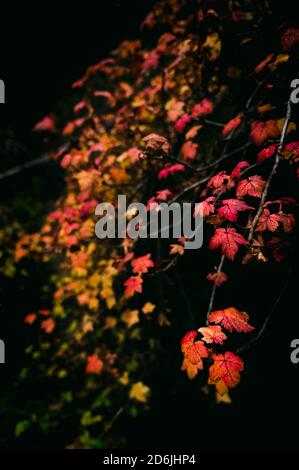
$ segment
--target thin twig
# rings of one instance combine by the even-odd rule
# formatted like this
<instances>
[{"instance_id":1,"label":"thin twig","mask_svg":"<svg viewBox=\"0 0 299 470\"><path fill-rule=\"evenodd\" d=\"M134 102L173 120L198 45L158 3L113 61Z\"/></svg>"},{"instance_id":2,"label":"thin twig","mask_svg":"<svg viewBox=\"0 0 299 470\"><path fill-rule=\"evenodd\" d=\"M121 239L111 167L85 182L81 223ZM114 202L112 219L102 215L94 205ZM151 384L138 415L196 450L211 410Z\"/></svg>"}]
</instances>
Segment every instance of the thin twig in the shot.
<instances>
[{"instance_id":1,"label":"thin twig","mask_svg":"<svg viewBox=\"0 0 299 470\"><path fill-rule=\"evenodd\" d=\"M217 287L215 281L211 292L211 294L208 309L206 319L206 324L208 325L209 323L208 318L211 311L212 311L215 298L216 291ZM217 269L217 273L221 272L224 262L226 256L222 255Z\"/></svg>"},{"instance_id":2,"label":"thin twig","mask_svg":"<svg viewBox=\"0 0 299 470\"><path fill-rule=\"evenodd\" d=\"M285 120L280 139L279 145L276 151L274 162L272 169L269 175L265 186L262 195L258 209L251 226L247 240L250 242L252 240L254 232L263 209L268 193L273 177L277 170L279 164L281 151L282 151L287 130L290 121L291 115L291 101L289 98L287 105L287 109L286 116Z\"/></svg>"}]
</instances>

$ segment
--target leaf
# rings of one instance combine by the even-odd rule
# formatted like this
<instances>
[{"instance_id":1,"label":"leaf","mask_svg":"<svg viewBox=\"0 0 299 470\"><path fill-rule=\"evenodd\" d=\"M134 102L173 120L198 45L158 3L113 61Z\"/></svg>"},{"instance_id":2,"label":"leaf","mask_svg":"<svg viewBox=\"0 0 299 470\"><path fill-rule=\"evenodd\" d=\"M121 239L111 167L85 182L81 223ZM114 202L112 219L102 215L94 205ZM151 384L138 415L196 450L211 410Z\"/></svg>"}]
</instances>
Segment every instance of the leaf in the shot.
<instances>
[{"instance_id":1,"label":"leaf","mask_svg":"<svg viewBox=\"0 0 299 470\"><path fill-rule=\"evenodd\" d=\"M295 225L295 219L293 214L286 214L282 212L280 212L279 215L280 221L282 224L283 228L286 233L290 233Z\"/></svg>"},{"instance_id":2,"label":"leaf","mask_svg":"<svg viewBox=\"0 0 299 470\"><path fill-rule=\"evenodd\" d=\"M104 366L104 365L103 361L99 358L97 354L94 354L87 357L86 372L87 373L96 374L100 374Z\"/></svg>"},{"instance_id":3,"label":"leaf","mask_svg":"<svg viewBox=\"0 0 299 470\"><path fill-rule=\"evenodd\" d=\"M224 272L218 271L217 272L211 273L208 274L207 277L208 280L214 282L217 287L221 286L224 281L225 283L228 279L228 277Z\"/></svg>"},{"instance_id":4,"label":"leaf","mask_svg":"<svg viewBox=\"0 0 299 470\"><path fill-rule=\"evenodd\" d=\"M181 149L183 160L193 159L196 157L198 146L198 144L191 141L192 140L187 140L183 145Z\"/></svg>"},{"instance_id":5,"label":"leaf","mask_svg":"<svg viewBox=\"0 0 299 470\"><path fill-rule=\"evenodd\" d=\"M258 221L257 227L256 227L255 231L260 232L268 229L269 231L273 232L277 229L279 225L280 217L278 214L270 214L270 211L266 208L267 209L263 209L262 213Z\"/></svg>"},{"instance_id":6,"label":"leaf","mask_svg":"<svg viewBox=\"0 0 299 470\"><path fill-rule=\"evenodd\" d=\"M150 393L150 388L143 383L143 382L140 381L133 384L129 392L129 397L130 399L134 399L140 402L145 403L147 402L149 391Z\"/></svg>"},{"instance_id":7,"label":"leaf","mask_svg":"<svg viewBox=\"0 0 299 470\"><path fill-rule=\"evenodd\" d=\"M15 436L17 437L24 433L31 425L31 422L28 420L22 420L18 422L15 427Z\"/></svg>"},{"instance_id":8,"label":"leaf","mask_svg":"<svg viewBox=\"0 0 299 470\"><path fill-rule=\"evenodd\" d=\"M148 303L145 303L142 309L142 312L146 315L152 313L155 308L155 305L150 302L146 302Z\"/></svg>"},{"instance_id":9,"label":"leaf","mask_svg":"<svg viewBox=\"0 0 299 470\"><path fill-rule=\"evenodd\" d=\"M121 320L127 324L128 328L132 327L134 324L139 323L139 312L136 308L135 310L129 310L123 313L121 317Z\"/></svg>"},{"instance_id":10,"label":"leaf","mask_svg":"<svg viewBox=\"0 0 299 470\"><path fill-rule=\"evenodd\" d=\"M49 318L47 319L42 321L41 324L41 329L46 332L44 333L51 334L55 327L55 320L51 318Z\"/></svg>"},{"instance_id":11,"label":"leaf","mask_svg":"<svg viewBox=\"0 0 299 470\"><path fill-rule=\"evenodd\" d=\"M37 317L38 316L34 313L29 313L31 314L27 314L24 320L25 323L30 325L34 323Z\"/></svg>"},{"instance_id":12,"label":"leaf","mask_svg":"<svg viewBox=\"0 0 299 470\"><path fill-rule=\"evenodd\" d=\"M202 362L196 364L192 364L187 358L184 358L183 361L181 368L182 371L186 371L187 375L190 380L194 379L197 374L198 374L199 370L202 370L203 368Z\"/></svg>"},{"instance_id":13,"label":"leaf","mask_svg":"<svg viewBox=\"0 0 299 470\"><path fill-rule=\"evenodd\" d=\"M214 213L215 208L214 205L215 197L212 196L199 203L196 203L194 212L194 216L195 218L198 214L199 215L202 217L208 216L210 213Z\"/></svg>"},{"instance_id":14,"label":"leaf","mask_svg":"<svg viewBox=\"0 0 299 470\"><path fill-rule=\"evenodd\" d=\"M242 235L236 232L236 229L232 228L218 228L213 236L210 241L209 246L210 249L216 249L221 247L222 253L224 255L228 258L232 260L234 259L236 254L238 250L238 245L247 245L248 243L243 237Z\"/></svg>"},{"instance_id":15,"label":"leaf","mask_svg":"<svg viewBox=\"0 0 299 470\"><path fill-rule=\"evenodd\" d=\"M226 171L222 171L212 177L208 182L207 186L208 188L212 186L213 187L216 189L222 186L229 178L229 177L226 173Z\"/></svg>"},{"instance_id":16,"label":"leaf","mask_svg":"<svg viewBox=\"0 0 299 470\"><path fill-rule=\"evenodd\" d=\"M151 253L149 253L145 255L137 258L131 261L132 269L133 267L133 273L138 274L148 273L149 268L154 267L154 263L151 259Z\"/></svg>"},{"instance_id":17,"label":"leaf","mask_svg":"<svg viewBox=\"0 0 299 470\"><path fill-rule=\"evenodd\" d=\"M225 200L222 200L223 207L221 207L218 211L218 216L223 217L228 220L234 222L237 220L238 212L240 211L244 211L252 209L255 209L252 207L247 205L244 201L236 199L229 199Z\"/></svg>"},{"instance_id":18,"label":"leaf","mask_svg":"<svg viewBox=\"0 0 299 470\"><path fill-rule=\"evenodd\" d=\"M224 355L222 354L216 355L214 359L214 363L209 369L209 383L215 384L221 380L228 388L234 388L239 384L240 380L240 376L239 372L244 371L244 364L241 358L228 350ZM219 393L223 395L225 392L225 390L220 391L218 390Z\"/></svg>"},{"instance_id":19,"label":"leaf","mask_svg":"<svg viewBox=\"0 0 299 470\"><path fill-rule=\"evenodd\" d=\"M134 295L137 291L137 293L141 293L142 291L142 287L143 279L139 276L131 276L131 277L127 279L124 283L125 289L125 295L126 297L130 297Z\"/></svg>"},{"instance_id":20,"label":"leaf","mask_svg":"<svg viewBox=\"0 0 299 470\"><path fill-rule=\"evenodd\" d=\"M144 137L143 140L146 144L146 149L155 152L160 152L166 154L168 154L170 150L170 145L167 139L164 137L154 133L151 133Z\"/></svg>"},{"instance_id":21,"label":"leaf","mask_svg":"<svg viewBox=\"0 0 299 470\"><path fill-rule=\"evenodd\" d=\"M223 341L227 339L227 337L223 332L220 326L218 325L209 325L211 326L203 327L199 328L198 330L203 336L202 340L206 342L206 343L210 343L223 344Z\"/></svg>"},{"instance_id":22,"label":"leaf","mask_svg":"<svg viewBox=\"0 0 299 470\"><path fill-rule=\"evenodd\" d=\"M241 175L241 170L246 168L250 166L248 162L246 161L240 161L235 167L231 173L231 178L239 178Z\"/></svg>"},{"instance_id":23,"label":"leaf","mask_svg":"<svg viewBox=\"0 0 299 470\"><path fill-rule=\"evenodd\" d=\"M186 125L190 123L192 118L186 113L185 113L180 117L179 117L177 121L175 123L174 128L179 132L183 132L184 128L185 130Z\"/></svg>"},{"instance_id":24,"label":"leaf","mask_svg":"<svg viewBox=\"0 0 299 470\"><path fill-rule=\"evenodd\" d=\"M175 164L173 165L169 165L162 169L158 174L158 179L163 179L168 177L168 176L173 174L179 171L185 171L185 167L183 165L179 164Z\"/></svg>"},{"instance_id":25,"label":"leaf","mask_svg":"<svg viewBox=\"0 0 299 470\"><path fill-rule=\"evenodd\" d=\"M213 103L208 98L204 98L204 99L194 106L191 113L193 119L200 117L207 114L211 114L213 112L214 106L213 108Z\"/></svg>"},{"instance_id":26,"label":"leaf","mask_svg":"<svg viewBox=\"0 0 299 470\"><path fill-rule=\"evenodd\" d=\"M263 142L269 138L275 138L279 136L280 135L280 131L277 125L277 121L275 120L269 120L267 121L254 121L251 125L251 130L250 135L255 144L258 146L263 144Z\"/></svg>"},{"instance_id":27,"label":"leaf","mask_svg":"<svg viewBox=\"0 0 299 470\"><path fill-rule=\"evenodd\" d=\"M237 187L236 192L237 198L242 197L247 195L255 197L261 197L266 183L260 176L256 175L254 175L240 181Z\"/></svg>"},{"instance_id":28,"label":"leaf","mask_svg":"<svg viewBox=\"0 0 299 470\"><path fill-rule=\"evenodd\" d=\"M185 250L183 245L177 244L171 244L170 247L171 248L169 253L172 255L176 255L175 254L183 256Z\"/></svg>"},{"instance_id":29,"label":"leaf","mask_svg":"<svg viewBox=\"0 0 299 470\"><path fill-rule=\"evenodd\" d=\"M44 131L50 132L54 132L55 130L55 124L54 120L51 116L47 116L42 119L42 120L35 124L33 131L42 132L46 132Z\"/></svg>"},{"instance_id":30,"label":"leaf","mask_svg":"<svg viewBox=\"0 0 299 470\"><path fill-rule=\"evenodd\" d=\"M229 121L224 127L222 131L222 134L224 137L228 135L231 131L239 126L242 121L242 119L241 115L237 115L237 116Z\"/></svg>"},{"instance_id":31,"label":"leaf","mask_svg":"<svg viewBox=\"0 0 299 470\"><path fill-rule=\"evenodd\" d=\"M265 148L258 153L258 162L262 162L266 159L271 158L275 153L278 146L279 145L275 144Z\"/></svg>"},{"instance_id":32,"label":"leaf","mask_svg":"<svg viewBox=\"0 0 299 470\"><path fill-rule=\"evenodd\" d=\"M202 341L194 341L198 333L194 330L185 334L181 341L181 349L186 359L194 365L198 365L201 369L202 365L202 358L208 357L208 350Z\"/></svg>"},{"instance_id":33,"label":"leaf","mask_svg":"<svg viewBox=\"0 0 299 470\"><path fill-rule=\"evenodd\" d=\"M247 313L238 311L237 309L233 307L226 308L228 309L214 311L209 314L208 321L211 323L215 323L220 324L226 329L230 332L234 331L246 333L251 331L255 328L248 324L249 317Z\"/></svg>"}]
</instances>

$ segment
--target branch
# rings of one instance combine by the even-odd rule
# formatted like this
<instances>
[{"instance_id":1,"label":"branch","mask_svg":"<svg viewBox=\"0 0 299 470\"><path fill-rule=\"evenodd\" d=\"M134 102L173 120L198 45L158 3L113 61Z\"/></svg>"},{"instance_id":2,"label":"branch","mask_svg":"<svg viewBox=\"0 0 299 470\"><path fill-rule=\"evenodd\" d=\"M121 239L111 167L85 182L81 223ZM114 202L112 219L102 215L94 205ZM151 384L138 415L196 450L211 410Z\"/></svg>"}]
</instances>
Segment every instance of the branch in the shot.
<instances>
[{"instance_id":1,"label":"branch","mask_svg":"<svg viewBox=\"0 0 299 470\"><path fill-rule=\"evenodd\" d=\"M208 309L206 317L206 325L209 325L208 318L209 315L213 308L214 301L217 287L215 283L214 284L211 293ZM224 262L226 256L222 255L217 269L217 273L221 272Z\"/></svg>"},{"instance_id":2,"label":"branch","mask_svg":"<svg viewBox=\"0 0 299 470\"><path fill-rule=\"evenodd\" d=\"M19 165L8 170L6 172L0 173L0 180L4 179L8 177L13 176L19 173L25 169L31 168L31 167L39 165L43 163L45 163L51 160L53 158L48 154L46 154L36 159L31 160L21 165Z\"/></svg>"},{"instance_id":3,"label":"branch","mask_svg":"<svg viewBox=\"0 0 299 470\"><path fill-rule=\"evenodd\" d=\"M291 116L291 102L289 98L287 105L287 109L286 116L280 139L279 145L276 151L275 156L274 163L271 171L269 175L263 192L257 212L254 218L249 232L248 239L246 239L250 242L252 240L254 232L263 209L268 193L274 174L275 176L280 159L280 154L283 148L285 138L288 126Z\"/></svg>"}]
</instances>

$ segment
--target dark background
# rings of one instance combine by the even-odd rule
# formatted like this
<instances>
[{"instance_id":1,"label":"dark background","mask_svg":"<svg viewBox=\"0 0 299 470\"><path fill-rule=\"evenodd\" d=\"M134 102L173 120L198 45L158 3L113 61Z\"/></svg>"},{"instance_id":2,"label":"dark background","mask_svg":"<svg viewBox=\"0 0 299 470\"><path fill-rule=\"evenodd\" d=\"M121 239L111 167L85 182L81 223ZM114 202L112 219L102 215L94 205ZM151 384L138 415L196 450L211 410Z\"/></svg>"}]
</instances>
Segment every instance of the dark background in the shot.
<instances>
[{"instance_id":1,"label":"dark background","mask_svg":"<svg viewBox=\"0 0 299 470\"><path fill-rule=\"evenodd\" d=\"M233 405L217 405L202 395L197 381L191 382L179 371L179 355L169 359L152 378L152 395L149 412L131 421L121 417L115 425L115 431L127 435L129 448L142 447L253 448L298 448L299 439L298 432L299 413L298 402L299 366L290 363L290 341L299 337L299 317L297 297L298 283L298 249L295 242L290 280L264 335L256 345L243 355L246 365L242 383L233 395ZM26 5L15 4L9 8L1 6L0 55L0 76L6 83L6 104L0 106L0 137L4 138L1 144L0 169L6 169L39 155L39 141L31 132L34 123L50 112L58 100L69 96L71 84L82 75L86 67L106 56L121 40L137 37L140 22L151 8L152 2L143 0L109 0L109 2L73 4L67 9L39 4L29 12ZM27 286L27 291L21 295L10 287L2 286L1 325L1 336L7 343L7 364L0 367L1 395L8 393L20 364L26 337L21 335L22 319L20 312L26 303L32 306L39 289L38 285ZM259 326L276 301L288 271L287 265L277 268L271 264L257 269L249 267L244 270L241 290L237 282L230 287L237 304L243 305L249 297L256 309L252 316L260 319ZM1 198L8 198L17 191L27 196L33 176L39 175L44 190L42 200L45 205L56 196L51 193L51 181L62 176L51 164L21 174L1 185ZM193 289L195 306L199 295L196 279L206 271L205 266L199 265L198 271L190 272L187 259L181 273L185 283ZM37 437L34 442L22 442L27 447L60 446L64 436L56 435L49 443ZM171 350L175 350L176 333L169 338ZM173 291L173 303L185 308ZM276 10L280 15L281 1ZM1 429L1 436L5 435L5 429ZM35 190L40 194L40 187Z\"/></svg>"}]
</instances>

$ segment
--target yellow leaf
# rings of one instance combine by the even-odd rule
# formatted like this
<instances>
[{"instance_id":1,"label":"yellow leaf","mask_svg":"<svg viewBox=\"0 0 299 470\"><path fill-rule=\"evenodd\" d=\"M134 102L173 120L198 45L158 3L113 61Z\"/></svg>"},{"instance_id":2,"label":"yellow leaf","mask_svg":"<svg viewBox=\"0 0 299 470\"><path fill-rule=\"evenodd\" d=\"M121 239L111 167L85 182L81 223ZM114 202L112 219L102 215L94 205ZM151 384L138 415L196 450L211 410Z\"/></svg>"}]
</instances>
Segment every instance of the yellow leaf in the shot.
<instances>
[{"instance_id":1,"label":"yellow leaf","mask_svg":"<svg viewBox=\"0 0 299 470\"><path fill-rule=\"evenodd\" d=\"M142 311L145 315L146 314L152 313L155 308L155 305L150 302L146 302L148 303L145 303L142 309Z\"/></svg>"},{"instance_id":2,"label":"yellow leaf","mask_svg":"<svg viewBox=\"0 0 299 470\"><path fill-rule=\"evenodd\" d=\"M147 396L150 392L150 388L144 384L140 381L133 384L129 392L129 398L134 399L140 402L145 403L147 402Z\"/></svg>"}]
</instances>

